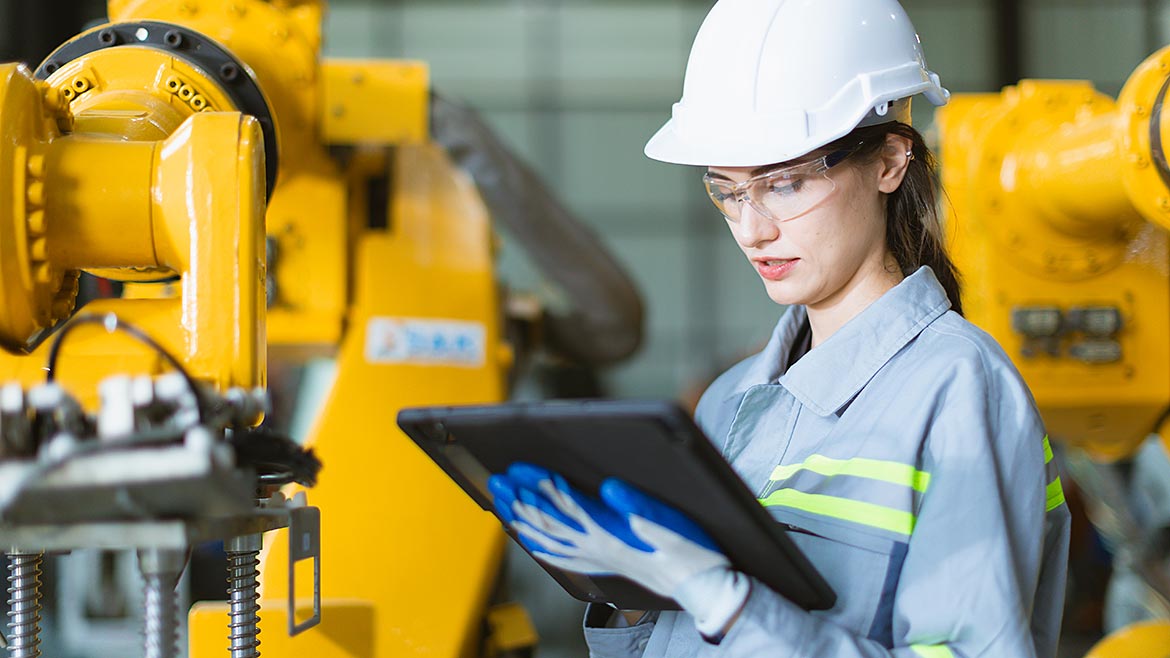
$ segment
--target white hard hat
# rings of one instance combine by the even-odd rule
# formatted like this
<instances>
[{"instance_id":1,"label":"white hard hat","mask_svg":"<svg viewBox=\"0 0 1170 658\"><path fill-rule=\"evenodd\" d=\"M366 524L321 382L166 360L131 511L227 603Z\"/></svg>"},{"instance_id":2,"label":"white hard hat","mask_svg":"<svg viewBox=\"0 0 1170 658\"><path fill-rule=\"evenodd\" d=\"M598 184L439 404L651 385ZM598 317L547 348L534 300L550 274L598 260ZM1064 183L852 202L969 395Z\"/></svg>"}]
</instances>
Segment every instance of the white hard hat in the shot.
<instances>
[{"instance_id":1,"label":"white hard hat","mask_svg":"<svg viewBox=\"0 0 1170 658\"><path fill-rule=\"evenodd\" d=\"M694 42L686 72L683 96L674 106L672 117L649 142L644 151L650 158L676 164L729 167L766 165L791 160L843 136L860 125L896 120L909 121L909 98L921 93L935 105L944 105L950 97L936 74L927 68L920 41L905 11L896 0L718 0L706 18Z\"/></svg>"}]
</instances>

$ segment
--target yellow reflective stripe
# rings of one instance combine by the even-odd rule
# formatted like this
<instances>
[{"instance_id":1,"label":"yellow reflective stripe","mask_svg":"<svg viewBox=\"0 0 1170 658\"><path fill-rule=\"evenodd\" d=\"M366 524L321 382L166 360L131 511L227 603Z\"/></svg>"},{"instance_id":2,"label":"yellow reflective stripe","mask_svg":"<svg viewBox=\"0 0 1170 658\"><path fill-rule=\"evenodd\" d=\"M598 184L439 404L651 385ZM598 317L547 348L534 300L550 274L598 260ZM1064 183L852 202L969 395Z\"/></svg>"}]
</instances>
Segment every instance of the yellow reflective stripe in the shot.
<instances>
[{"instance_id":1,"label":"yellow reflective stripe","mask_svg":"<svg viewBox=\"0 0 1170 658\"><path fill-rule=\"evenodd\" d=\"M1047 502L1046 511L1051 511L1065 502L1062 486L1059 476L1047 485L1046 492Z\"/></svg>"},{"instance_id":2,"label":"yellow reflective stripe","mask_svg":"<svg viewBox=\"0 0 1170 658\"><path fill-rule=\"evenodd\" d=\"M953 653L946 645L912 645L910 648L922 658L955 658Z\"/></svg>"},{"instance_id":3,"label":"yellow reflective stripe","mask_svg":"<svg viewBox=\"0 0 1170 658\"><path fill-rule=\"evenodd\" d=\"M765 507L782 506L894 532L908 536L912 534L917 519L913 514L874 504L820 494L812 494L793 489L779 489L760 501Z\"/></svg>"},{"instance_id":4,"label":"yellow reflective stripe","mask_svg":"<svg viewBox=\"0 0 1170 658\"><path fill-rule=\"evenodd\" d=\"M1056 508L1065 503L1062 485L1058 475L1054 480L1047 485L1046 490L1046 511L1051 511ZM1048 465L1054 457L1048 436L1046 434L1043 440L1043 444L1045 455L1045 464Z\"/></svg>"},{"instance_id":5,"label":"yellow reflective stripe","mask_svg":"<svg viewBox=\"0 0 1170 658\"><path fill-rule=\"evenodd\" d=\"M813 455L800 464L776 466L771 475L771 480L776 481L787 479L799 471L808 470L825 476L847 475L882 481L898 485L908 486L919 492L925 492L929 484L931 474L915 469L909 465L897 462L860 458L839 460L817 455Z\"/></svg>"}]
</instances>

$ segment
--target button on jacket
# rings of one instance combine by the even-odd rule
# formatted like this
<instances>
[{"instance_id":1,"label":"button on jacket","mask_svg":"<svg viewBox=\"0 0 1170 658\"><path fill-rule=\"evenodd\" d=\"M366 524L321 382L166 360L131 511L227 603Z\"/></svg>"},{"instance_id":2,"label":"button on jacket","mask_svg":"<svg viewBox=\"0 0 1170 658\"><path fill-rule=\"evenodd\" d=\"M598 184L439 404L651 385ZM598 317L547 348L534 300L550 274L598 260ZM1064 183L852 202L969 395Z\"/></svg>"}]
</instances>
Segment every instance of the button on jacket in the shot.
<instances>
[{"instance_id":1,"label":"button on jacket","mask_svg":"<svg viewBox=\"0 0 1170 658\"><path fill-rule=\"evenodd\" d=\"M954 313L932 270L924 267L893 288L789 368L786 362L793 342L807 317L804 307L792 307L781 319L764 351L731 368L712 384L699 403L696 420L775 519L795 528L789 535L838 594L831 610L808 613L756 581L740 616L717 645L702 640L689 614L665 611L629 628L597 628L606 610L592 609L586 619L586 639L595 658L718 656L960 658L1054 658L1065 588L1069 517L1047 439L1032 397L1009 359L991 337Z\"/></svg>"}]
</instances>

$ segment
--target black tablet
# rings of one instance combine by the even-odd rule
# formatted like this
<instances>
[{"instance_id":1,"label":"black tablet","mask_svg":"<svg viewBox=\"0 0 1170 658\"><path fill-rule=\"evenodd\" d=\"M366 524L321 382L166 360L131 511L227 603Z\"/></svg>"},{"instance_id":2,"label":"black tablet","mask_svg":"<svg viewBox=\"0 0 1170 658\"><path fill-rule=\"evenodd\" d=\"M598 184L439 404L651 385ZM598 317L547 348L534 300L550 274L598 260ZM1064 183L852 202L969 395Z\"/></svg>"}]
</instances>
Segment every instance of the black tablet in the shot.
<instances>
[{"instance_id":1,"label":"black tablet","mask_svg":"<svg viewBox=\"0 0 1170 658\"><path fill-rule=\"evenodd\" d=\"M485 510L494 511L486 481L491 474L504 472L513 462L524 461L561 473L572 485L595 497L603 480L614 476L681 510L714 538L738 570L751 575L805 609L827 609L835 603L835 594L786 535L783 526L772 518L686 413L673 403L654 401L608 401L600 400L403 409L398 416L398 424L454 481ZM619 577L588 577L540 564L573 597L588 602L606 602L624 610L678 609L678 605Z\"/></svg>"}]
</instances>

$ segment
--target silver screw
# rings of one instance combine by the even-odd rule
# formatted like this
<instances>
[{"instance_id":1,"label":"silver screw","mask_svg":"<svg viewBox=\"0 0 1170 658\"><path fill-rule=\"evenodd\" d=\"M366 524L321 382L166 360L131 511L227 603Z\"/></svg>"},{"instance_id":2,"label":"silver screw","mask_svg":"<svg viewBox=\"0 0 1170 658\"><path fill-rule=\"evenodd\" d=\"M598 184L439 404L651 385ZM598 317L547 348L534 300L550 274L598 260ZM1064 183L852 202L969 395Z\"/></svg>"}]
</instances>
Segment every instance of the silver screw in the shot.
<instances>
[{"instance_id":1,"label":"silver screw","mask_svg":"<svg viewBox=\"0 0 1170 658\"><path fill-rule=\"evenodd\" d=\"M145 658L171 658L178 655L178 605L176 587L186 561L186 554L182 551L158 549L143 549L138 551L139 567L145 582L144 606L145 610Z\"/></svg>"},{"instance_id":2,"label":"silver screw","mask_svg":"<svg viewBox=\"0 0 1170 658\"><path fill-rule=\"evenodd\" d=\"M262 535L256 534L233 538L227 542L226 549L229 564L228 591L230 607L229 637L231 658L259 658L259 611L258 596L259 555L262 545Z\"/></svg>"},{"instance_id":3,"label":"silver screw","mask_svg":"<svg viewBox=\"0 0 1170 658\"><path fill-rule=\"evenodd\" d=\"M40 579L42 559L42 553L25 553L15 552L9 554L9 566L8 587L9 599L8 648L10 658L37 658L41 655L40 650Z\"/></svg>"}]
</instances>

